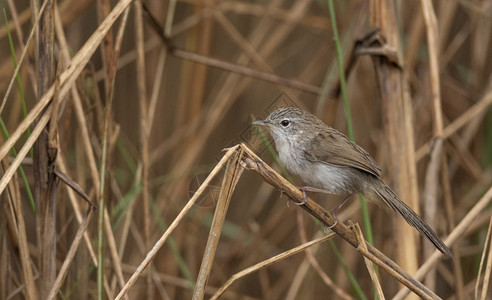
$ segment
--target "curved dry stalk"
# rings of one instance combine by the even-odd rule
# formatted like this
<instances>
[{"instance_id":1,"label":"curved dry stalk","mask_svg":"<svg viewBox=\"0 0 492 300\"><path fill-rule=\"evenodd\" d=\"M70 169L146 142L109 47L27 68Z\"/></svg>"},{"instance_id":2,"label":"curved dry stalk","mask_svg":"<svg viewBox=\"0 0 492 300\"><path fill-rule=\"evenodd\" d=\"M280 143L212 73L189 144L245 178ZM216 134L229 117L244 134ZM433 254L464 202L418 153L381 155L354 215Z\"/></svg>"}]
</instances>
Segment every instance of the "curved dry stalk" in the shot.
<instances>
[{"instance_id":1,"label":"curved dry stalk","mask_svg":"<svg viewBox=\"0 0 492 300\"><path fill-rule=\"evenodd\" d=\"M336 233L331 233L324 236L311 241L305 243L289 250L283 252L268 259L261 262L255 264L231 276L216 292L210 299L215 300L222 296L230 286L238 280L244 277L270 265L283 260L289 257L305 250L313 246L324 242L334 237Z\"/></svg>"}]
</instances>

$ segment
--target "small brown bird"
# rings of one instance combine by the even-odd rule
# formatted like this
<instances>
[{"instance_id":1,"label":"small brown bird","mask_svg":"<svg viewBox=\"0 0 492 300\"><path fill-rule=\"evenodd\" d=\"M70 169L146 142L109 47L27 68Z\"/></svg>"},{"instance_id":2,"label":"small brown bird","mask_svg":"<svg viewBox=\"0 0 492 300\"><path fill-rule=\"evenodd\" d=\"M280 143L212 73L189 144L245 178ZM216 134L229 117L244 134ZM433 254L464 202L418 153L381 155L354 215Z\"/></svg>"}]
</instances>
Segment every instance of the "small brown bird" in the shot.
<instances>
[{"instance_id":1,"label":"small brown bird","mask_svg":"<svg viewBox=\"0 0 492 300\"><path fill-rule=\"evenodd\" d=\"M362 148L350 140L342 133L328 126L315 116L298 108L286 107L275 110L265 120L252 122L254 124L266 126L273 138L281 161L288 171L296 175L309 186L300 189L304 191L314 191L347 196L356 193L363 193L366 198L382 207L386 206L400 213L406 221L434 244L437 249L452 258L452 252L441 240L433 230L409 207L402 201L380 177L380 169L374 159Z\"/></svg>"}]
</instances>

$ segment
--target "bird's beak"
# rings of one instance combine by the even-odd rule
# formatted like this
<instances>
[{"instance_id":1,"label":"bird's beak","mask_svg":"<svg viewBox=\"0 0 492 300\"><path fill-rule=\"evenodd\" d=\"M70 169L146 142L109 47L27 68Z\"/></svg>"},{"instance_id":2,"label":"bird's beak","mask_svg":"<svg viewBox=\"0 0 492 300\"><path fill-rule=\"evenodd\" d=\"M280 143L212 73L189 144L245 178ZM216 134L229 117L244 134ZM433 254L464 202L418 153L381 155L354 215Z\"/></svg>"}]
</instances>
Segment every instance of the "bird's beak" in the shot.
<instances>
[{"instance_id":1,"label":"bird's beak","mask_svg":"<svg viewBox=\"0 0 492 300\"><path fill-rule=\"evenodd\" d=\"M256 121L255 121L251 124L258 125L267 125L268 123L267 121L263 120L258 120Z\"/></svg>"}]
</instances>

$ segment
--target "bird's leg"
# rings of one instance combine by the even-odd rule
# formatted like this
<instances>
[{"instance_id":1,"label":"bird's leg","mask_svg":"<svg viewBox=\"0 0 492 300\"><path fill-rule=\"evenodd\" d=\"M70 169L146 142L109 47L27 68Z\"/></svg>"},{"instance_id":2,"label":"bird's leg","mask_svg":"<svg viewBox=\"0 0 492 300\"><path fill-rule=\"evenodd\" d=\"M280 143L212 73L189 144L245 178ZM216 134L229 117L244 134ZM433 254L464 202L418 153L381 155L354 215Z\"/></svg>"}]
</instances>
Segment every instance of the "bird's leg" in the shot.
<instances>
[{"instance_id":1,"label":"bird's leg","mask_svg":"<svg viewBox=\"0 0 492 300\"><path fill-rule=\"evenodd\" d=\"M316 192L329 194L333 194L331 191L323 189L307 186L303 186L299 187L296 187L303 192L303 201L299 203L295 202L296 205L303 205L307 202L307 198L306 191L311 192Z\"/></svg>"},{"instance_id":2,"label":"bird's leg","mask_svg":"<svg viewBox=\"0 0 492 300\"><path fill-rule=\"evenodd\" d=\"M297 188L303 192L303 201L299 203L295 202L296 205L303 205L307 202L307 198L306 191L313 192L317 192L329 194L333 194L331 191L324 189L307 186L302 186ZM338 221L337 213L349 199L350 199L351 195L347 195L334 209L330 210L330 212L333 216L335 220L334 224L330 226L328 226L328 229L330 229L337 225L339 220Z\"/></svg>"},{"instance_id":3,"label":"bird's leg","mask_svg":"<svg viewBox=\"0 0 492 300\"><path fill-rule=\"evenodd\" d=\"M351 195L349 195L345 197L344 200L341 201L335 208L331 210L331 213L335 215L338 211L348 200L349 198L350 200Z\"/></svg>"}]
</instances>

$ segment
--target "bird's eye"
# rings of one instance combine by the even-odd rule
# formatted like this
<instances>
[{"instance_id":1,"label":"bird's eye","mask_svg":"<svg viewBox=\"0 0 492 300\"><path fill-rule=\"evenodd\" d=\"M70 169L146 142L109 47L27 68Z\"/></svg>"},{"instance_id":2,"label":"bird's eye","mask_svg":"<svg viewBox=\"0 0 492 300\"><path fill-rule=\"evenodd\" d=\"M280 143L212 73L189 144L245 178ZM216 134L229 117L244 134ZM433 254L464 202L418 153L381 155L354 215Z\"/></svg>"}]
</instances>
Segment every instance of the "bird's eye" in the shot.
<instances>
[{"instance_id":1,"label":"bird's eye","mask_svg":"<svg viewBox=\"0 0 492 300\"><path fill-rule=\"evenodd\" d=\"M283 120L279 123L284 127L288 127L290 124L291 123L290 120L286 119Z\"/></svg>"}]
</instances>

